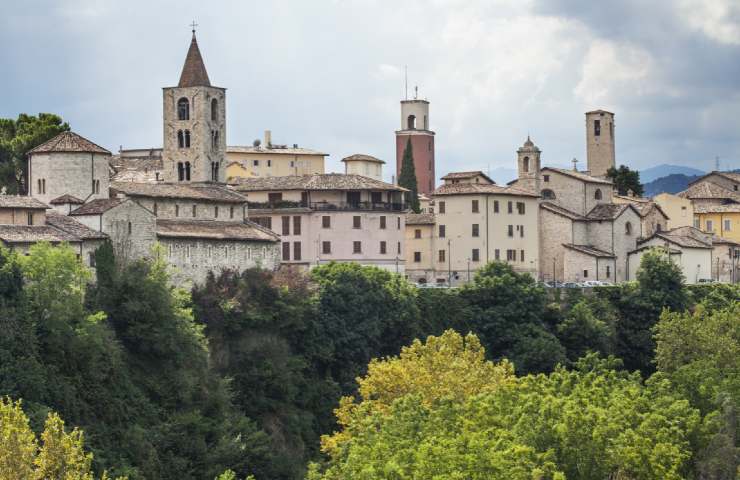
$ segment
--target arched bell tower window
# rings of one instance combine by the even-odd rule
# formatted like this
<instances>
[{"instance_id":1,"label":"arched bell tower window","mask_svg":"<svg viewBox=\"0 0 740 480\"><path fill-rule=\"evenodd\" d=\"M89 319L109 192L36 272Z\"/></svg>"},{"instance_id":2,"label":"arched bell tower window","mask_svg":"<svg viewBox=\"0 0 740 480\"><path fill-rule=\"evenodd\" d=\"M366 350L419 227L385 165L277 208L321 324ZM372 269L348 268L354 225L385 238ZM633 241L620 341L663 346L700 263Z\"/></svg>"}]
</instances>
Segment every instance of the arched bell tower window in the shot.
<instances>
[{"instance_id":1,"label":"arched bell tower window","mask_svg":"<svg viewBox=\"0 0 740 480\"><path fill-rule=\"evenodd\" d=\"M600 189L596 189L595 193L594 194L594 198L597 200L602 200L602 193Z\"/></svg>"},{"instance_id":2,"label":"arched bell tower window","mask_svg":"<svg viewBox=\"0 0 740 480\"><path fill-rule=\"evenodd\" d=\"M213 121L217 121L218 117L218 103L217 99L213 98L211 102L211 120Z\"/></svg>"},{"instance_id":3,"label":"arched bell tower window","mask_svg":"<svg viewBox=\"0 0 740 480\"><path fill-rule=\"evenodd\" d=\"M541 195L543 199L552 200L554 200L556 197L555 193L552 190L548 189L544 189L541 191Z\"/></svg>"},{"instance_id":4,"label":"arched bell tower window","mask_svg":"<svg viewBox=\"0 0 740 480\"><path fill-rule=\"evenodd\" d=\"M178 148L184 148L184 134L182 130L180 130L177 132L177 136Z\"/></svg>"},{"instance_id":5,"label":"arched bell tower window","mask_svg":"<svg viewBox=\"0 0 740 480\"><path fill-rule=\"evenodd\" d=\"M179 99L177 104L178 112L178 120L189 120L189 100L183 97Z\"/></svg>"},{"instance_id":6,"label":"arched bell tower window","mask_svg":"<svg viewBox=\"0 0 740 480\"><path fill-rule=\"evenodd\" d=\"M177 163L178 175L178 181L184 181L185 175L184 170L184 166L183 162L179 162Z\"/></svg>"},{"instance_id":7,"label":"arched bell tower window","mask_svg":"<svg viewBox=\"0 0 740 480\"><path fill-rule=\"evenodd\" d=\"M529 157L526 156L523 158L522 167L523 172L529 172Z\"/></svg>"},{"instance_id":8,"label":"arched bell tower window","mask_svg":"<svg viewBox=\"0 0 740 480\"><path fill-rule=\"evenodd\" d=\"M625 227L625 234L627 235L631 235L632 233L632 227L631 222L626 222Z\"/></svg>"},{"instance_id":9,"label":"arched bell tower window","mask_svg":"<svg viewBox=\"0 0 740 480\"><path fill-rule=\"evenodd\" d=\"M191 135L189 130L185 130L184 134L185 148L190 148L191 139Z\"/></svg>"},{"instance_id":10,"label":"arched bell tower window","mask_svg":"<svg viewBox=\"0 0 740 480\"><path fill-rule=\"evenodd\" d=\"M184 171L184 176L186 181L190 181L191 179L191 166L190 162L185 162Z\"/></svg>"},{"instance_id":11,"label":"arched bell tower window","mask_svg":"<svg viewBox=\"0 0 740 480\"><path fill-rule=\"evenodd\" d=\"M412 130L416 129L416 119L415 115L409 115L407 121L407 129Z\"/></svg>"}]
</instances>

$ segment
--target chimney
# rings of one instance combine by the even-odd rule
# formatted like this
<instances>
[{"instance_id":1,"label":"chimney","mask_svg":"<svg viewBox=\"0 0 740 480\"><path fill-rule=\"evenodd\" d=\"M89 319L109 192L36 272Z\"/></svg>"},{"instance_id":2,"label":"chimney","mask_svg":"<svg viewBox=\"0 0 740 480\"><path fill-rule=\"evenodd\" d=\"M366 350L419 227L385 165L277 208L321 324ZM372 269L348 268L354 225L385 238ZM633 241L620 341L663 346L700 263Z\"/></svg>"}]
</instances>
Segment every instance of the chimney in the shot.
<instances>
[{"instance_id":1,"label":"chimney","mask_svg":"<svg viewBox=\"0 0 740 480\"><path fill-rule=\"evenodd\" d=\"M269 148L272 146L271 137L271 131L269 130L265 130L264 135L264 142L266 147Z\"/></svg>"}]
</instances>

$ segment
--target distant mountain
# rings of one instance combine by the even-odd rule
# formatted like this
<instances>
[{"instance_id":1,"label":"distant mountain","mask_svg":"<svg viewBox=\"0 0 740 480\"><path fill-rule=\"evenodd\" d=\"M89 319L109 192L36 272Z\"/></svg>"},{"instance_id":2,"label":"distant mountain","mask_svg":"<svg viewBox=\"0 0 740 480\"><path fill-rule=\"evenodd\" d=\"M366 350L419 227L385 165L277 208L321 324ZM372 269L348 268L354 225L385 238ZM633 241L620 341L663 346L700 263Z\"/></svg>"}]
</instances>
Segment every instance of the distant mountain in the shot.
<instances>
[{"instance_id":1,"label":"distant mountain","mask_svg":"<svg viewBox=\"0 0 740 480\"><path fill-rule=\"evenodd\" d=\"M704 171L690 167L666 164L660 165L645 169L640 171L640 181L644 184L649 183L657 179L677 174L681 174L685 176L699 176L704 174Z\"/></svg>"},{"instance_id":2,"label":"distant mountain","mask_svg":"<svg viewBox=\"0 0 740 480\"><path fill-rule=\"evenodd\" d=\"M674 194L682 191L686 189L690 183L700 177L702 175L687 175L678 173L665 176L643 184L644 188L644 196L651 197L663 193L670 193Z\"/></svg>"}]
</instances>

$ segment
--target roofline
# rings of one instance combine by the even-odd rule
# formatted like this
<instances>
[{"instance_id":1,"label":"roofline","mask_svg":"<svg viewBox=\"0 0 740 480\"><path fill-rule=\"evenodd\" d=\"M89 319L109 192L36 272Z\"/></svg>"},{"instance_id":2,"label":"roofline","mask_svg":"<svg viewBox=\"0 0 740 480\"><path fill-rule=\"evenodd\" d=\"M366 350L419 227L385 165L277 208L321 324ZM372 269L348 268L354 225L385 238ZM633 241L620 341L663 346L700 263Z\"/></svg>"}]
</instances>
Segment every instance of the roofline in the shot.
<instances>
[{"instance_id":1,"label":"roofline","mask_svg":"<svg viewBox=\"0 0 740 480\"><path fill-rule=\"evenodd\" d=\"M684 246L674 240L670 238L670 235L666 235L665 232L656 232L649 237L642 240L637 241L638 244L643 244L655 238L659 238L664 240L668 242L679 246L683 248L708 249L713 249L713 246L705 244L706 245L702 247L692 246ZM701 242L701 240L693 239L696 241Z\"/></svg>"},{"instance_id":2,"label":"roofline","mask_svg":"<svg viewBox=\"0 0 740 480\"><path fill-rule=\"evenodd\" d=\"M187 87L174 86L166 87L162 87L163 90L174 89L195 88L211 88L225 91L228 89L225 87L219 87L211 85L196 85Z\"/></svg>"},{"instance_id":3,"label":"roofline","mask_svg":"<svg viewBox=\"0 0 740 480\"><path fill-rule=\"evenodd\" d=\"M712 175L718 175L722 177L732 181L736 181L736 180L726 176L725 173L735 173L733 172L711 171L688 183L689 187L695 183L699 182ZM724 189L727 188L719 185L714 182L710 182Z\"/></svg>"},{"instance_id":4,"label":"roofline","mask_svg":"<svg viewBox=\"0 0 740 480\"><path fill-rule=\"evenodd\" d=\"M565 244L561 244L566 248L574 250L587 255L599 258L616 258L616 255L606 252L602 252L602 254L595 254L583 251L576 247L580 246L573 244L569 244L563 243ZM592 247L585 247L589 248L593 248L595 250L599 250Z\"/></svg>"},{"instance_id":5,"label":"roofline","mask_svg":"<svg viewBox=\"0 0 740 480\"><path fill-rule=\"evenodd\" d=\"M496 182L492 179L486 174L481 171L471 171L469 172L449 172L445 175L443 177L439 177L443 180L447 179L450 175L464 173L470 173L474 174L469 177L457 177L460 178L472 178L479 175L482 176L496 186ZM449 178L450 179L455 179L453 178Z\"/></svg>"},{"instance_id":6,"label":"roofline","mask_svg":"<svg viewBox=\"0 0 740 480\"><path fill-rule=\"evenodd\" d=\"M595 179L595 180L584 179L571 174L570 176L574 177L582 181L590 183L599 184L604 184L615 185L611 181L603 179L599 179L588 174L578 171L574 173L579 173ZM571 171L564 169L560 169L553 167L546 166L541 168L541 172L545 170L551 171L565 175L568 175Z\"/></svg>"},{"instance_id":7,"label":"roofline","mask_svg":"<svg viewBox=\"0 0 740 480\"><path fill-rule=\"evenodd\" d=\"M534 194L527 192L508 192L504 191L500 192L460 192L440 193L436 193L435 194L436 190L430 193L431 197L440 196L465 195L499 195L521 197L538 198L541 196Z\"/></svg>"}]
</instances>

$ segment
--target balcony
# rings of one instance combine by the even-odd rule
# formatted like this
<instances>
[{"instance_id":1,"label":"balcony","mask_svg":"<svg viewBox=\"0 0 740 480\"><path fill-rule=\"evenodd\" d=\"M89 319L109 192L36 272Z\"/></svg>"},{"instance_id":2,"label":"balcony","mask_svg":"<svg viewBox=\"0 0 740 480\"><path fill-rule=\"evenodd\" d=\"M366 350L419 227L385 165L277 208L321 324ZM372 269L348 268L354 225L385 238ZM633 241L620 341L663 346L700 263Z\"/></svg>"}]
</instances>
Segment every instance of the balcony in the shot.
<instances>
[{"instance_id":1,"label":"balcony","mask_svg":"<svg viewBox=\"0 0 740 480\"><path fill-rule=\"evenodd\" d=\"M309 202L289 201L284 200L275 202L248 202L249 209L273 210L292 209L296 208L309 209L316 211L374 211L403 212L409 209L408 204L404 203L376 202Z\"/></svg>"}]
</instances>

